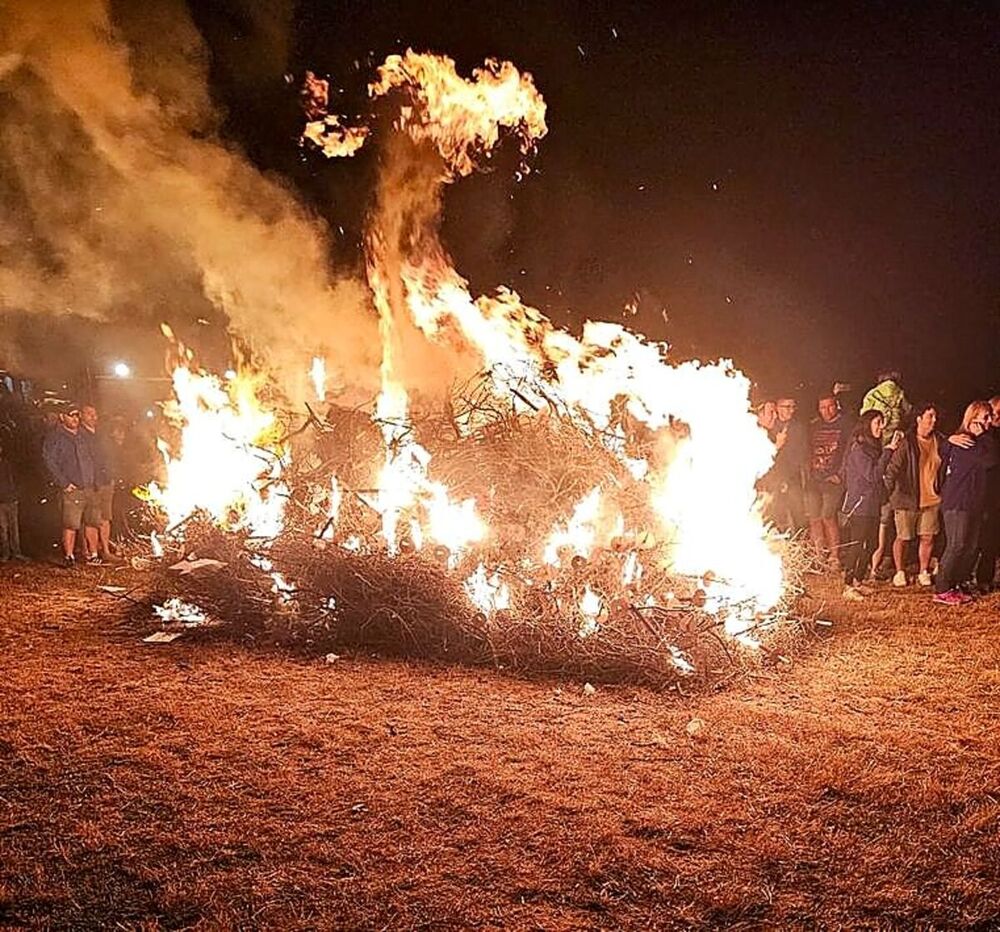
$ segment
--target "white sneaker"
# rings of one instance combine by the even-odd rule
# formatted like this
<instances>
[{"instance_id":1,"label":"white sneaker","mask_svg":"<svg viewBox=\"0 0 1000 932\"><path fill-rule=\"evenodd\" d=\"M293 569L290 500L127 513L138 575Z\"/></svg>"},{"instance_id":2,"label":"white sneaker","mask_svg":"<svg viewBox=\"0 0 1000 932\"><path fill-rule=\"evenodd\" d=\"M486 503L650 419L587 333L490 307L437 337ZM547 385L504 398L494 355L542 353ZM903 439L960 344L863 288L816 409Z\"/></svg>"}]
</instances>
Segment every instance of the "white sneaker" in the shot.
<instances>
[{"instance_id":1,"label":"white sneaker","mask_svg":"<svg viewBox=\"0 0 1000 932\"><path fill-rule=\"evenodd\" d=\"M845 586L842 596L846 601L853 601L857 602L864 601L864 597L858 589L852 586Z\"/></svg>"},{"instance_id":2,"label":"white sneaker","mask_svg":"<svg viewBox=\"0 0 1000 932\"><path fill-rule=\"evenodd\" d=\"M932 579L930 573L926 571L922 571L918 576L918 581L919 585L924 587L928 587L932 585Z\"/></svg>"},{"instance_id":3,"label":"white sneaker","mask_svg":"<svg viewBox=\"0 0 1000 932\"><path fill-rule=\"evenodd\" d=\"M894 587L902 588L907 586L907 579L905 571L897 571L893 577L892 582Z\"/></svg>"}]
</instances>

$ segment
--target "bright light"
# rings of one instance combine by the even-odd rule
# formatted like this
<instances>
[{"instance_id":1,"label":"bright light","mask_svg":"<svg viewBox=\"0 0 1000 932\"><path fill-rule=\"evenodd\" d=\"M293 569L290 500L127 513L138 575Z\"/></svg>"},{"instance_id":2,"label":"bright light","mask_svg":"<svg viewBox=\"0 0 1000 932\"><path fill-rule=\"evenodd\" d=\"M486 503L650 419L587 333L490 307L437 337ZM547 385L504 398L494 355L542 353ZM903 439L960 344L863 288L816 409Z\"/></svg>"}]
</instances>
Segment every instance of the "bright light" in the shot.
<instances>
[{"instance_id":1,"label":"bright light","mask_svg":"<svg viewBox=\"0 0 1000 932\"><path fill-rule=\"evenodd\" d=\"M119 361L113 365L112 370L115 376L123 379L128 378L131 374L131 370L129 365L123 361Z\"/></svg>"}]
</instances>

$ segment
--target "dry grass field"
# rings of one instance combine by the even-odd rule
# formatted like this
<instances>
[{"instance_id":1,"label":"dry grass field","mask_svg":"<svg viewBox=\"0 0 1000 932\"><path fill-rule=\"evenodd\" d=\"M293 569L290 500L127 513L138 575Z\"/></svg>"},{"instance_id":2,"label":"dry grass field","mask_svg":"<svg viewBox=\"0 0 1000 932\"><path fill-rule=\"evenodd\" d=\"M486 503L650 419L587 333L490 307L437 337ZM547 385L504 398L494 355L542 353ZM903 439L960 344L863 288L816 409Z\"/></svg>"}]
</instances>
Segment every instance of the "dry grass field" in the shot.
<instances>
[{"instance_id":1,"label":"dry grass field","mask_svg":"<svg viewBox=\"0 0 1000 932\"><path fill-rule=\"evenodd\" d=\"M835 622L824 637L805 640L787 666L732 677L723 688L691 694L601 685L590 695L579 681L523 678L492 670L353 655L333 662L196 635L162 646L140 642L157 624L130 620L129 604L97 591L99 583L141 584L141 573L32 566L0 574L0 927L95 928L761 928L1000 928L1000 595L967 609L937 608L925 593L884 591L850 610L833 598L833 581L815 581L814 597L831 599L820 615Z\"/></svg>"}]
</instances>

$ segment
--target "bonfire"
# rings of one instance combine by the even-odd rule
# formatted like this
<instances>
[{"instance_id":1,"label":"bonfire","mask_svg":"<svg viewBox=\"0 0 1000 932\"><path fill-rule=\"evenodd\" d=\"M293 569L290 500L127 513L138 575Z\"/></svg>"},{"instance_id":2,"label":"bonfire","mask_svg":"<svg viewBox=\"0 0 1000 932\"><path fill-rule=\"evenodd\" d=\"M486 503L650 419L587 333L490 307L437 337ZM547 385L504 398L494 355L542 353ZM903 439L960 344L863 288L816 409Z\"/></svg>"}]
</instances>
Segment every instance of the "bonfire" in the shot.
<instances>
[{"instance_id":1,"label":"bonfire","mask_svg":"<svg viewBox=\"0 0 1000 932\"><path fill-rule=\"evenodd\" d=\"M255 635L268 632L323 647L348 644L539 669L663 682L712 673L736 656L770 652L793 624L791 608L797 585L787 543L766 526L755 487L773 461L773 446L749 409L749 381L730 361L670 363L667 348L615 323L587 321L579 337L557 327L508 288L474 299L438 237L443 187L486 165L504 139L517 146L526 162L546 132L546 107L531 77L508 63L489 61L466 80L445 57L411 52L388 57L368 91L396 116L382 144L382 172L366 238L367 276L382 343L378 390L369 406L348 406L330 397L326 383L337 362L319 356L301 361L315 398L281 401L280 378L247 366L221 376L199 369L192 353L180 346L166 415L177 431L161 444L165 476L149 487L149 499L161 515L167 552L216 560L225 570L170 579L171 593ZM349 157L380 138L374 125L351 126L328 109L326 83L309 75L305 143L333 158ZM435 359L448 375L447 389L430 390L411 374L425 358Z\"/></svg>"}]
</instances>

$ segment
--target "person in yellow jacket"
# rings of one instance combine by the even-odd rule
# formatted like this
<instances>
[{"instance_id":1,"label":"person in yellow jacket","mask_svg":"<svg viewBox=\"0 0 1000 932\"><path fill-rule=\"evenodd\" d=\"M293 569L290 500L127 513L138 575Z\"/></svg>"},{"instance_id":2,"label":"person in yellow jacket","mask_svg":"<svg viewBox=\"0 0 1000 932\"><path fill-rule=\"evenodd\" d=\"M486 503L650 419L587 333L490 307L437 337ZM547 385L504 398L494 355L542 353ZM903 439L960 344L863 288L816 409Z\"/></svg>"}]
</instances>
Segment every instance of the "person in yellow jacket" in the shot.
<instances>
[{"instance_id":1,"label":"person in yellow jacket","mask_svg":"<svg viewBox=\"0 0 1000 932\"><path fill-rule=\"evenodd\" d=\"M860 413L863 414L873 409L882 415L884 423L883 443L887 444L892 440L894 432L900 429L911 407L900 384L900 373L896 370L885 370L877 375L877 384L866 393L863 400Z\"/></svg>"}]
</instances>

